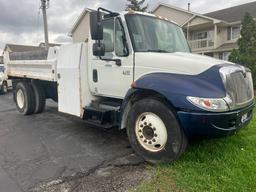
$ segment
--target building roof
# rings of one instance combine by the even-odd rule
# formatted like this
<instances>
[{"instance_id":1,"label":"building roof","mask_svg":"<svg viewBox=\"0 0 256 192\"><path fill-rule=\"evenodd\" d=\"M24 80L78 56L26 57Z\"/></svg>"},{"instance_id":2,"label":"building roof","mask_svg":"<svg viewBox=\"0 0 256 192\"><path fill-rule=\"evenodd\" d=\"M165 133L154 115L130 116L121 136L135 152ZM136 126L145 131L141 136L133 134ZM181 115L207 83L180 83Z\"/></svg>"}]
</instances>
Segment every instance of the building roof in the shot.
<instances>
[{"instance_id":1,"label":"building roof","mask_svg":"<svg viewBox=\"0 0 256 192\"><path fill-rule=\"evenodd\" d=\"M152 9L152 13L153 13L161 6L167 7L173 9L183 12L190 14L191 14L191 16L195 15L196 13L196 15L199 13L197 13L183 9L179 7L178 7L168 4L160 2Z\"/></svg>"},{"instance_id":2,"label":"building roof","mask_svg":"<svg viewBox=\"0 0 256 192\"><path fill-rule=\"evenodd\" d=\"M53 43L49 43L48 46L50 47L61 46L61 44ZM45 48L45 43L43 42L42 41L39 45L39 47L41 47Z\"/></svg>"},{"instance_id":3,"label":"building roof","mask_svg":"<svg viewBox=\"0 0 256 192\"><path fill-rule=\"evenodd\" d=\"M14 44L6 44L4 50L5 52L8 48L10 50L8 51L15 52L20 52L33 51L45 49L43 47L35 46L20 45Z\"/></svg>"},{"instance_id":4,"label":"building roof","mask_svg":"<svg viewBox=\"0 0 256 192\"><path fill-rule=\"evenodd\" d=\"M32 46L24 45L10 44L6 44L4 50L4 51L8 51L7 50L11 52L21 52L36 51L45 50L45 43L40 43L39 46ZM60 45L60 44L49 43L49 47L61 46Z\"/></svg>"},{"instance_id":5,"label":"building roof","mask_svg":"<svg viewBox=\"0 0 256 192\"><path fill-rule=\"evenodd\" d=\"M213 50L213 52L219 52L228 51L232 51L234 49L238 49L238 44L235 42L231 42L233 43L226 43L220 46L216 49Z\"/></svg>"},{"instance_id":6,"label":"building roof","mask_svg":"<svg viewBox=\"0 0 256 192\"><path fill-rule=\"evenodd\" d=\"M246 12L250 13L255 19L256 17L256 1L253 2L244 4L232 7L229 8L216 11L205 14L205 16L211 17L214 18L228 22L232 23L233 22L241 21L243 18Z\"/></svg>"},{"instance_id":7,"label":"building roof","mask_svg":"<svg viewBox=\"0 0 256 192\"><path fill-rule=\"evenodd\" d=\"M172 9L178 10L178 11L186 13L191 15L191 16L186 22L181 25L181 26L185 26L185 25L196 17L199 17L207 19L213 21L215 23L217 23L222 22L222 21L216 18L210 17L209 16L194 12L190 11L174 6L172 6L172 5L160 2L160 3L157 4L155 8L154 6L152 13L154 13L158 8L162 6Z\"/></svg>"},{"instance_id":8,"label":"building roof","mask_svg":"<svg viewBox=\"0 0 256 192\"><path fill-rule=\"evenodd\" d=\"M192 17L193 17L197 16L206 18L211 20L215 20L215 22L221 21L230 23L237 22L241 21L243 18L246 12L250 13L255 19L256 17L256 1L253 2L244 4L228 8L212 12L204 14L201 14L186 10L178 7L163 3L159 3L153 10L152 12L155 12L160 6L164 6L169 8L178 10L179 11L187 13L192 15L190 19L191 21ZM185 25L186 23L182 24Z\"/></svg>"}]
</instances>

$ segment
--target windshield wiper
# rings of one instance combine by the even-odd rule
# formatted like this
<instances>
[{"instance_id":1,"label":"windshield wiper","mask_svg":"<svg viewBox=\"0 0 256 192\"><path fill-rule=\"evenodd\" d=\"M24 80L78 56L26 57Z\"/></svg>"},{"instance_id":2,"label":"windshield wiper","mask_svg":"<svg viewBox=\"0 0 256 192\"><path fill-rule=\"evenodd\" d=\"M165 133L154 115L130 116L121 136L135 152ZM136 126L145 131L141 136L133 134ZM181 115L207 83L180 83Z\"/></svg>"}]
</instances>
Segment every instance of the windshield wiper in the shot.
<instances>
[{"instance_id":1,"label":"windshield wiper","mask_svg":"<svg viewBox=\"0 0 256 192\"><path fill-rule=\"evenodd\" d=\"M157 49L153 49L151 50L147 50L147 52L152 52L165 53L171 53L165 50Z\"/></svg>"}]
</instances>

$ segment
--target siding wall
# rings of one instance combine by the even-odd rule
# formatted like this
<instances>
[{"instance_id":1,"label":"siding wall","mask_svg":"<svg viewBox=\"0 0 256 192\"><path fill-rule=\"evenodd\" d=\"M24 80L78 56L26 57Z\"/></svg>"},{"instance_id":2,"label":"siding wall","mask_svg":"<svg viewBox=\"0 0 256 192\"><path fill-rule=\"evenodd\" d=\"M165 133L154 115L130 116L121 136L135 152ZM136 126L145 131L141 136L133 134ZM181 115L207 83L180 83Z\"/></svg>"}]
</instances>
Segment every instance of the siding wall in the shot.
<instances>
[{"instance_id":1,"label":"siding wall","mask_svg":"<svg viewBox=\"0 0 256 192\"><path fill-rule=\"evenodd\" d=\"M227 42L227 27L222 27L218 26L217 35L217 42L215 42L217 47L218 47Z\"/></svg>"}]
</instances>

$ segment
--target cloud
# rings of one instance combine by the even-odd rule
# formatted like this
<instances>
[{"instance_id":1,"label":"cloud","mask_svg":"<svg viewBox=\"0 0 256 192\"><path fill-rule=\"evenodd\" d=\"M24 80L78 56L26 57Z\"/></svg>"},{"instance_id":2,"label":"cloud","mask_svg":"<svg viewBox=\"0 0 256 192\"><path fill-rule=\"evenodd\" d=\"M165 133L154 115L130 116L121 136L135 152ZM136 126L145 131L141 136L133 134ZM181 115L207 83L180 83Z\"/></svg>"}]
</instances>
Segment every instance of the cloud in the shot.
<instances>
[{"instance_id":1,"label":"cloud","mask_svg":"<svg viewBox=\"0 0 256 192\"><path fill-rule=\"evenodd\" d=\"M40 42L44 41L42 15L39 10L40 0L28 0L24 1L16 0L0 0L0 5L1 9L0 14L0 52L2 52L3 46L7 43L38 45ZM67 35L74 23L85 7L91 8L95 9L100 6L116 11L123 11L127 2L126 0L50 0L50 7L47 11L48 15L49 35L51 42L66 43L72 41ZM187 3L191 2L191 10L196 12L203 13L236 5L241 4L241 0L229 0L221 1L221 3L217 3L216 0L161 0L163 2L186 9L187 9ZM152 9L160 0L145 0L149 4L149 8ZM251 2L253 0L243 0L243 3Z\"/></svg>"},{"instance_id":2,"label":"cloud","mask_svg":"<svg viewBox=\"0 0 256 192\"><path fill-rule=\"evenodd\" d=\"M27 32L33 30L33 28L36 23L35 15L37 10L32 8L39 6L38 5L35 1L25 1L21 2L23 3L22 5L20 1L15 0L17 2L13 1L1 0L0 3L1 10L0 13L0 19L1 17L0 24L0 30L4 30L8 32L10 31L15 32ZM14 29L18 28L15 26L19 27L17 31Z\"/></svg>"}]
</instances>

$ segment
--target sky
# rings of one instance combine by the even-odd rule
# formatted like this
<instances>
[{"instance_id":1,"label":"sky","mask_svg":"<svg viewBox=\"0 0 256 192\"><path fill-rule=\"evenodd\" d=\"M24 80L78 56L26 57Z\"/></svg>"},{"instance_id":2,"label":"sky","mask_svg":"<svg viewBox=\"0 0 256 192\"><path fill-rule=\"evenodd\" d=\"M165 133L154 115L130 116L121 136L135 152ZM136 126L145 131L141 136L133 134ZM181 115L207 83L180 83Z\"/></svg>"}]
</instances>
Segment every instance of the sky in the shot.
<instances>
[{"instance_id":1,"label":"sky","mask_svg":"<svg viewBox=\"0 0 256 192\"><path fill-rule=\"evenodd\" d=\"M1 9L0 14L0 55L6 43L30 45L39 45L39 43L44 41L43 22L40 8L40 0L28 0L24 1L18 0L0 0L0 5ZM71 39L68 34L76 20L82 12L85 7L95 9L100 6L115 11L120 11L124 10L128 0L50 0L50 6L47 11L48 17L49 37L50 43L70 43ZM160 2L167 3L171 5L186 9L189 2L191 3L191 11L201 13L205 13L241 4L251 2L256 0L146 0L146 2L149 6L149 10L151 10Z\"/></svg>"}]
</instances>

